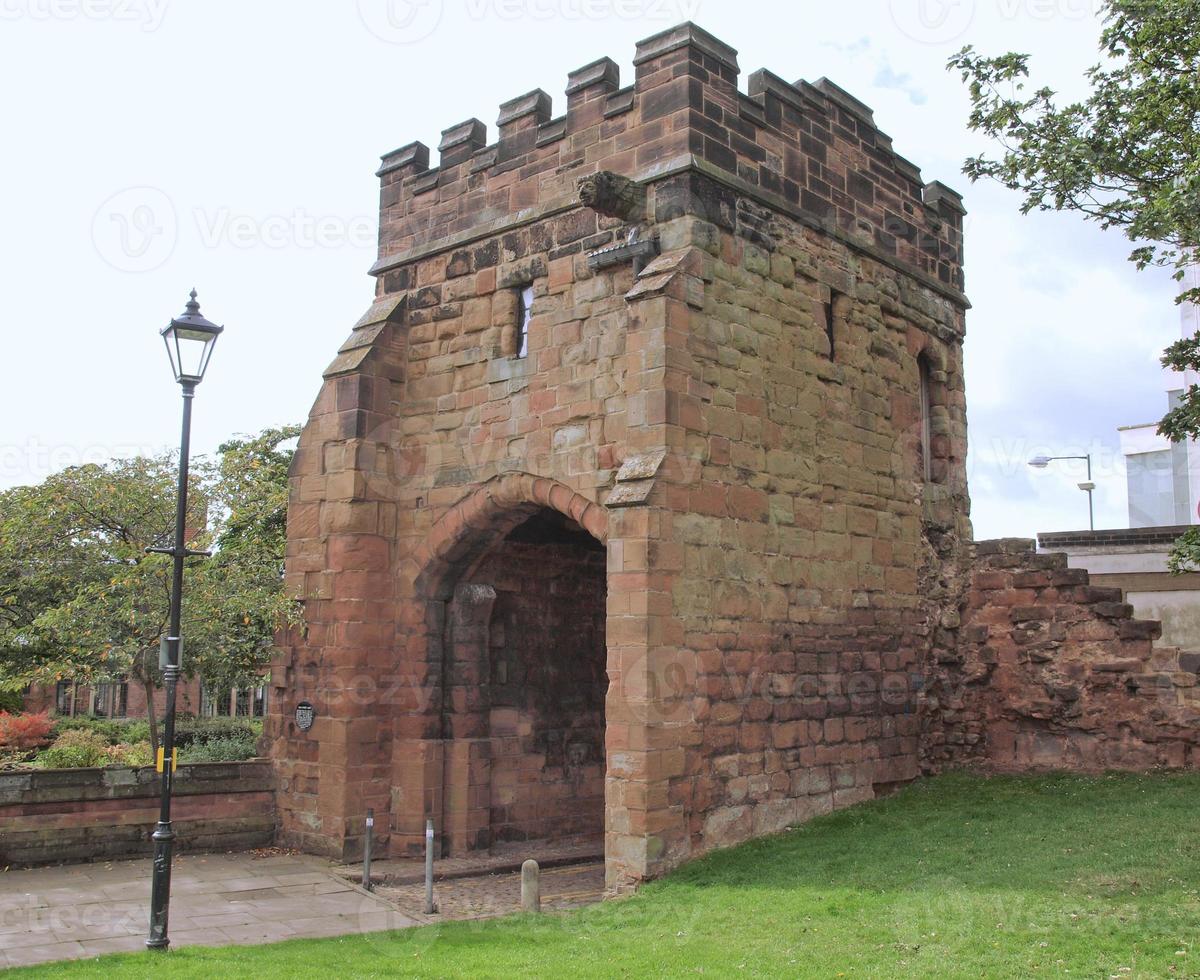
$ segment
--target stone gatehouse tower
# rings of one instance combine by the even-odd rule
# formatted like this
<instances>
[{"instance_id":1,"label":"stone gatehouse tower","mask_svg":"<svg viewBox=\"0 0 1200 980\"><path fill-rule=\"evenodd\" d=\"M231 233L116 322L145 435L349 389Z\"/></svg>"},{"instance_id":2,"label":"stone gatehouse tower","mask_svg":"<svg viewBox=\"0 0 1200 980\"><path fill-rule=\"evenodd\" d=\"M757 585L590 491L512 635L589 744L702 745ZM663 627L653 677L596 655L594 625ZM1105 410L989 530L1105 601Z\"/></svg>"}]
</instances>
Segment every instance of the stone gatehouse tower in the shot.
<instances>
[{"instance_id":1,"label":"stone gatehouse tower","mask_svg":"<svg viewBox=\"0 0 1200 980\"><path fill-rule=\"evenodd\" d=\"M920 767L918 696L922 664L943 636L968 526L961 344L964 327L961 197L895 152L868 107L829 81L793 83L759 70L741 93L736 51L689 23L640 42L631 86L606 57L569 75L563 115L540 89L502 104L494 143L477 119L444 130L436 169L419 142L383 157L377 296L330 364L294 462L287 580L306 605L306 631L287 636L273 672L273 736L285 840L325 854L354 856L369 807L392 855L421 849L427 817L451 855L515 840L603 833L611 886L654 876L707 849L779 829L917 777ZM311 730L299 730L292 713L302 699L316 711Z\"/></svg>"}]
</instances>

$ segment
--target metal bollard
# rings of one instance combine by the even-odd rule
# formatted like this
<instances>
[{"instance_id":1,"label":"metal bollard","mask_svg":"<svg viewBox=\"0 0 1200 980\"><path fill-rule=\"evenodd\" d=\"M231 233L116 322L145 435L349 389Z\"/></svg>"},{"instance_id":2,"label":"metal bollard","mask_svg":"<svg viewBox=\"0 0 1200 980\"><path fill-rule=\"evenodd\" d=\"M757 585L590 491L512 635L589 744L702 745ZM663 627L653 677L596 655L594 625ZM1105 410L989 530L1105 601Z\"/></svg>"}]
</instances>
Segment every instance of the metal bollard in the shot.
<instances>
[{"instance_id":1,"label":"metal bollard","mask_svg":"<svg viewBox=\"0 0 1200 980\"><path fill-rule=\"evenodd\" d=\"M540 883L540 871L538 863L530 858L523 863L521 871L521 904L523 912L541 912Z\"/></svg>"},{"instance_id":2,"label":"metal bollard","mask_svg":"<svg viewBox=\"0 0 1200 980\"><path fill-rule=\"evenodd\" d=\"M370 875L373 838L373 809L368 807L366 819L366 829L363 858L362 886L366 891L371 891L372 887Z\"/></svg>"},{"instance_id":3,"label":"metal bollard","mask_svg":"<svg viewBox=\"0 0 1200 980\"><path fill-rule=\"evenodd\" d=\"M431 915L438 911L433 899L433 860L434 830L432 820L427 820L425 836L426 840L425 883L425 914Z\"/></svg>"}]
</instances>

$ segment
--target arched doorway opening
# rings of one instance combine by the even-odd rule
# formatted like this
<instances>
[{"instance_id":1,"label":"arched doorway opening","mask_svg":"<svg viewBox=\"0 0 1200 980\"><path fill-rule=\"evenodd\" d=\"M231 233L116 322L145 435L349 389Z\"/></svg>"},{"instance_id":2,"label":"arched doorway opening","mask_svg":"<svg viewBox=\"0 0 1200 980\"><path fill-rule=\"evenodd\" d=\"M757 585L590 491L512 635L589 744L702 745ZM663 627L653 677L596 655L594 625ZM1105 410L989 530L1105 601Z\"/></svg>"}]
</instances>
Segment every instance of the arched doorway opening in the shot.
<instances>
[{"instance_id":1,"label":"arched doorway opening","mask_svg":"<svg viewBox=\"0 0 1200 980\"><path fill-rule=\"evenodd\" d=\"M457 854L516 842L600 838L604 833L605 755L605 700L608 684L606 642L606 551L604 545L568 515L547 507L537 507L465 565L453 588L444 623L442 696L444 823L442 836L448 853Z\"/></svg>"}]
</instances>

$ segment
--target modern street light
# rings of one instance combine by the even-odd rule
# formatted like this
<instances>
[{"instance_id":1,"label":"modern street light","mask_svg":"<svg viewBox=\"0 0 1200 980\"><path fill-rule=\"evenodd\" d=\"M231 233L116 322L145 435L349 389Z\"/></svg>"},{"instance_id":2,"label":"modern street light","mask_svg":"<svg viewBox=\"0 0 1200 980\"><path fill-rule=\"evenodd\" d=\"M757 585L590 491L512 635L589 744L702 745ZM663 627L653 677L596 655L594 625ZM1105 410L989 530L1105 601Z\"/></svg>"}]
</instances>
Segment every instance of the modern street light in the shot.
<instances>
[{"instance_id":1,"label":"modern street light","mask_svg":"<svg viewBox=\"0 0 1200 980\"><path fill-rule=\"evenodd\" d=\"M1036 456L1028 461L1028 465L1041 469L1045 468L1052 462L1058 460L1085 460L1087 465L1087 481L1076 484L1079 488L1087 493L1089 509L1089 529L1095 531L1094 522L1093 494L1096 484L1092 481L1091 462L1090 454L1080 456L1048 456L1042 455Z\"/></svg>"},{"instance_id":2,"label":"modern street light","mask_svg":"<svg viewBox=\"0 0 1200 980\"><path fill-rule=\"evenodd\" d=\"M186 546L188 478L192 402L197 385L202 381L216 341L224 328L209 321L201 315L194 288L183 314L173 320L161 331L175 378L182 390L183 410L174 540L172 548L150 548L152 552L170 555L174 559L168 633L164 642L163 675L166 697L161 755L162 767L160 817L153 835L155 847L153 869L149 936L145 944L152 949L165 949L169 946L168 921L172 856L175 837L171 822L171 798L173 771L176 695L181 663L181 613L185 558L206 553L190 551Z\"/></svg>"}]
</instances>

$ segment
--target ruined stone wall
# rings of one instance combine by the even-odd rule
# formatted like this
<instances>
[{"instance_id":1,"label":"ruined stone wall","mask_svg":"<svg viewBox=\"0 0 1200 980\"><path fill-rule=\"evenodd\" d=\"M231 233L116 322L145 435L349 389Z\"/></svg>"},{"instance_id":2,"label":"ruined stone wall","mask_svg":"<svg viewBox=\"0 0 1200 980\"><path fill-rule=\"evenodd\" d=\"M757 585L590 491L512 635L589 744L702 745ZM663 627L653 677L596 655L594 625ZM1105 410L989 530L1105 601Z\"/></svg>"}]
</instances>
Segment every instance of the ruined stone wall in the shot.
<instances>
[{"instance_id":1,"label":"ruined stone wall","mask_svg":"<svg viewBox=\"0 0 1200 980\"><path fill-rule=\"evenodd\" d=\"M931 664L925 705L929 734L922 744L927 771L962 765L980 765L1004 771L1137 769L1200 766L1200 698L1195 671L1182 669L1178 649L1154 647L1160 624L1132 618L1132 607L1122 601L1121 590L1090 585L1087 570L1068 568L1066 554L1035 554L1032 540L1008 539L975 544L976 558L966 587L959 646Z\"/></svg>"}]
</instances>

